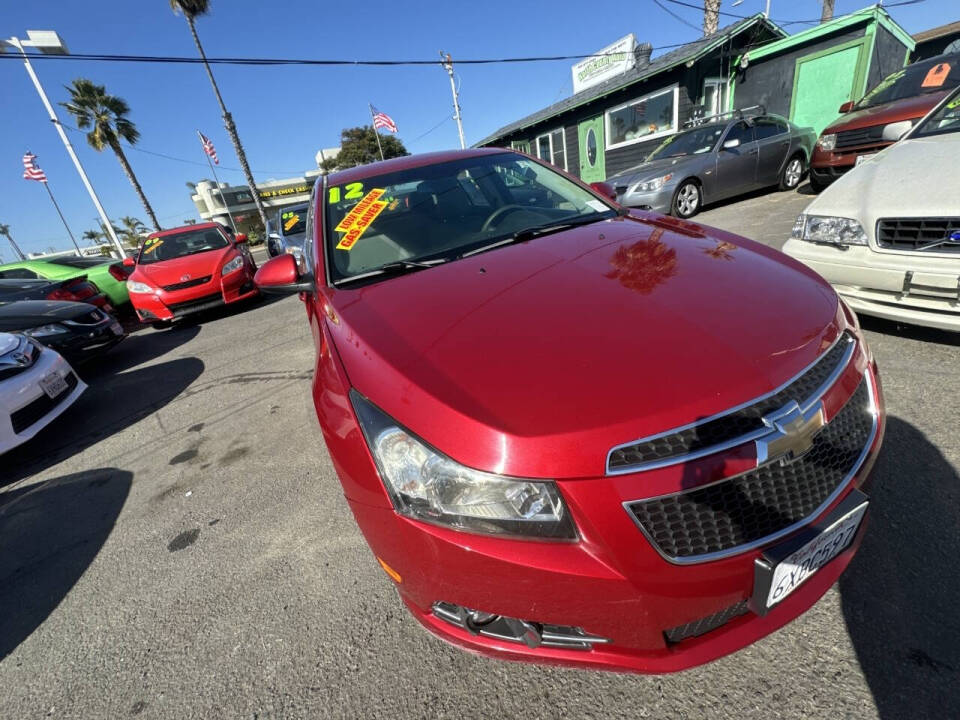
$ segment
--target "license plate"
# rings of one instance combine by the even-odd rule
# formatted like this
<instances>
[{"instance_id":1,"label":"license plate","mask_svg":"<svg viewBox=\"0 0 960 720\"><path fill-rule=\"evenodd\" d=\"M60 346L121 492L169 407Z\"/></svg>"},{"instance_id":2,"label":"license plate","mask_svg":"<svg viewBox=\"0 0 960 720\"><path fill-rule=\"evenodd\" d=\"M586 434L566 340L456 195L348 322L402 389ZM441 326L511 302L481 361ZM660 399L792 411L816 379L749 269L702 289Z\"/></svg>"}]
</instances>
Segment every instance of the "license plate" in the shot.
<instances>
[{"instance_id":1,"label":"license plate","mask_svg":"<svg viewBox=\"0 0 960 720\"><path fill-rule=\"evenodd\" d=\"M50 399L54 399L67 390L68 386L65 380L57 373L51 373L40 380L39 383L44 392Z\"/></svg>"},{"instance_id":2,"label":"license plate","mask_svg":"<svg viewBox=\"0 0 960 720\"><path fill-rule=\"evenodd\" d=\"M113 333L118 336L123 334L123 330L121 324L115 321L111 323L110 329Z\"/></svg>"},{"instance_id":3,"label":"license plate","mask_svg":"<svg viewBox=\"0 0 960 720\"><path fill-rule=\"evenodd\" d=\"M855 161L855 167L860 165L867 160L872 157L876 155L876 153L870 153L868 154L858 155Z\"/></svg>"}]
</instances>

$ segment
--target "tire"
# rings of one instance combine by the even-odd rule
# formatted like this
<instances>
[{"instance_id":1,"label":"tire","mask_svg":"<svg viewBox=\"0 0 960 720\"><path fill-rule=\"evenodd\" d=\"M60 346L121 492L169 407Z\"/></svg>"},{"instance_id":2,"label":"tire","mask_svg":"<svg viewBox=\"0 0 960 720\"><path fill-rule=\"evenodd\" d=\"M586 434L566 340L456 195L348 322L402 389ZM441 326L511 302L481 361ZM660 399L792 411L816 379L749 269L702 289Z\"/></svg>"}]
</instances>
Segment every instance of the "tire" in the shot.
<instances>
[{"instance_id":1,"label":"tire","mask_svg":"<svg viewBox=\"0 0 960 720\"><path fill-rule=\"evenodd\" d=\"M815 193L819 193L823 191L828 185L828 184L818 180L813 172L810 172L809 177L809 183L811 188Z\"/></svg>"},{"instance_id":2,"label":"tire","mask_svg":"<svg viewBox=\"0 0 960 720\"><path fill-rule=\"evenodd\" d=\"M790 158L784 166L779 181L779 188L782 190L795 190L800 184L803 178L806 169L804 156L798 153Z\"/></svg>"},{"instance_id":3,"label":"tire","mask_svg":"<svg viewBox=\"0 0 960 720\"><path fill-rule=\"evenodd\" d=\"M671 205L671 214L676 217L686 219L693 217L700 211L702 203L702 193L699 185L695 180L689 179L681 183L674 195Z\"/></svg>"}]
</instances>

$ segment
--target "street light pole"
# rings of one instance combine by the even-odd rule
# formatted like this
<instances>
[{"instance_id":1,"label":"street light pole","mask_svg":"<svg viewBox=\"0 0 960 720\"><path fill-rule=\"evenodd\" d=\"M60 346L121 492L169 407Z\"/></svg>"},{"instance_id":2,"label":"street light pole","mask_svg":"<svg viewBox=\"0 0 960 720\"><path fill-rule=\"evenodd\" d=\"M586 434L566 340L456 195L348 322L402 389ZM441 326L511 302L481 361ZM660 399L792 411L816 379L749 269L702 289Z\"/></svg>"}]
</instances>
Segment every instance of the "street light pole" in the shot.
<instances>
[{"instance_id":1,"label":"street light pole","mask_svg":"<svg viewBox=\"0 0 960 720\"><path fill-rule=\"evenodd\" d=\"M24 62L26 70L34 85L42 102L83 182L113 243L123 259L125 252L105 211L80 162L69 139L41 85L24 50L24 45L37 48L44 52L52 54L67 54L66 48L55 32L49 31L40 32L28 31L29 40L23 40L13 37L5 42L18 50Z\"/></svg>"},{"instance_id":2,"label":"street light pole","mask_svg":"<svg viewBox=\"0 0 960 720\"><path fill-rule=\"evenodd\" d=\"M454 78L453 63L452 59L449 53L444 53L441 49L440 54L442 61L442 65L449 75L455 113L454 117L457 123L460 145L461 149L465 149L465 142L457 90Z\"/></svg>"}]
</instances>

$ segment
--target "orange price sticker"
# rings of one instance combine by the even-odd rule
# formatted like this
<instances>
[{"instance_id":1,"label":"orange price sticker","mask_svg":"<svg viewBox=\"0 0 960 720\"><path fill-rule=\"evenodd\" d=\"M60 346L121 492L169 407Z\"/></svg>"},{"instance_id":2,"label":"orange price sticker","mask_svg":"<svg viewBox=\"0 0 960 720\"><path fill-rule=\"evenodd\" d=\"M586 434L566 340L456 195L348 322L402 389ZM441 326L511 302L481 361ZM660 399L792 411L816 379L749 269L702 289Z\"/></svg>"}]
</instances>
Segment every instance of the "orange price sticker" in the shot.
<instances>
[{"instance_id":1,"label":"orange price sticker","mask_svg":"<svg viewBox=\"0 0 960 720\"><path fill-rule=\"evenodd\" d=\"M939 63L931 68L926 75L922 83L922 88L942 87L951 71L951 65L947 63Z\"/></svg>"}]
</instances>

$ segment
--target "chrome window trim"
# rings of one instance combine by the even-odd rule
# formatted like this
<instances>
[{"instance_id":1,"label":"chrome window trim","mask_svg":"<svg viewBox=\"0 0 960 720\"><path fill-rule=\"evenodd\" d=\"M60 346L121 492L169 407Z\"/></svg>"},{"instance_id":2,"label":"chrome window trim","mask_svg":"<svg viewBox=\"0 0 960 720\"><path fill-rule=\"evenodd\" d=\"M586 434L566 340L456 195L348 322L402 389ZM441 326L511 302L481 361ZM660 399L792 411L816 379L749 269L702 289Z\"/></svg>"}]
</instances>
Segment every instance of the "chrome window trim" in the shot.
<instances>
[{"instance_id":1,"label":"chrome window trim","mask_svg":"<svg viewBox=\"0 0 960 720\"><path fill-rule=\"evenodd\" d=\"M763 401L780 392L799 379L825 358L840 341L847 340L848 346L836 369L828 377L808 398L798 402L802 411L807 411L828 391L848 366L856 349L855 339L848 332L842 332L840 336L817 358L797 374L779 386L765 394L711 416L652 435L647 436L617 445L609 450L606 459L606 476L612 476L636 473L691 461L750 442L771 433L773 429L765 427L721 443L680 455L639 463L624 467L610 468L611 454L621 449L688 430L724 417Z\"/></svg>"},{"instance_id":2,"label":"chrome window trim","mask_svg":"<svg viewBox=\"0 0 960 720\"><path fill-rule=\"evenodd\" d=\"M866 371L862 378L867 384L869 403L869 410L873 418L870 433L862 451L852 468L835 489L820 505L804 518L776 532L748 543L718 551L685 557L677 557L664 553L628 506L636 503L666 498L689 493L740 477L756 470L756 468L709 483L671 493L625 501L622 506L654 550L669 563L676 565L691 565L718 560L745 553L774 542L809 524L815 519L847 489L854 476L859 472L876 438L879 425L879 416L875 394L874 381L870 372Z\"/></svg>"}]
</instances>

